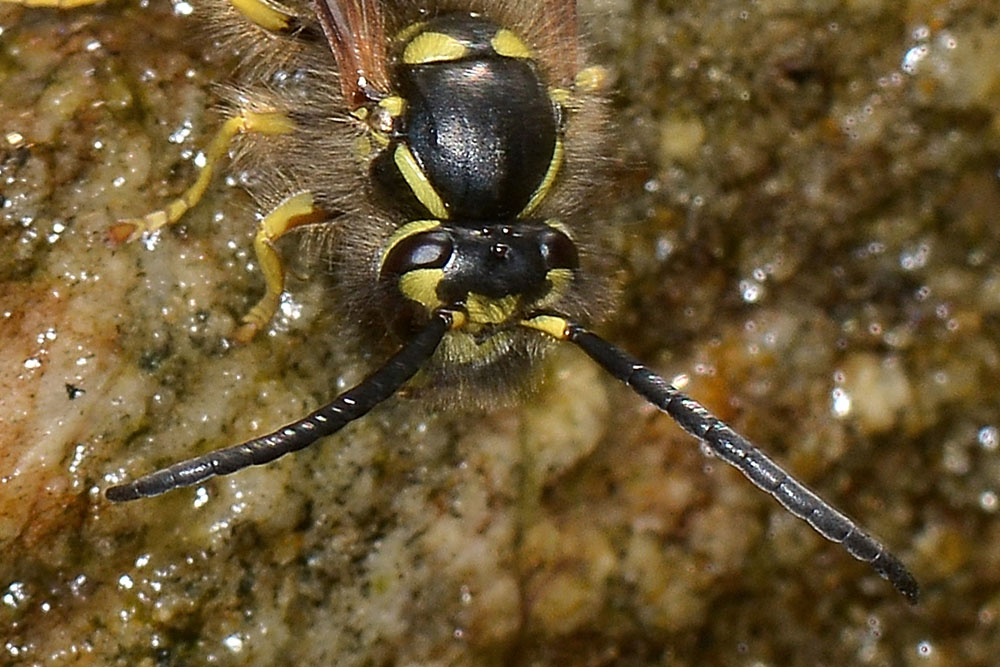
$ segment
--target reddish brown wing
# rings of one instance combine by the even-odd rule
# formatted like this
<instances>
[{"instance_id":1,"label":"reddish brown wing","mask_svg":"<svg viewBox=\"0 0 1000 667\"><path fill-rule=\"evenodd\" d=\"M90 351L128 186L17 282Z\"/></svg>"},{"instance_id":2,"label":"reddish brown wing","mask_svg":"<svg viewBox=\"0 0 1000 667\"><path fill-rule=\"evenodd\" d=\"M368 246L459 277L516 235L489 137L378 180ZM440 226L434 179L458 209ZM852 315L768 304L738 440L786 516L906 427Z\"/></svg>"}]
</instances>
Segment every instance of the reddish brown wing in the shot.
<instances>
[{"instance_id":1,"label":"reddish brown wing","mask_svg":"<svg viewBox=\"0 0 1000 667\"><path fill-rule=\"evenodd\" d=\"M368 104L389 94L389 78L386 59L385 17L381 8L385 0L314 0L316 13L338 65L342 90L346 102L352 110Z\"/></svg>"}]
</instances>

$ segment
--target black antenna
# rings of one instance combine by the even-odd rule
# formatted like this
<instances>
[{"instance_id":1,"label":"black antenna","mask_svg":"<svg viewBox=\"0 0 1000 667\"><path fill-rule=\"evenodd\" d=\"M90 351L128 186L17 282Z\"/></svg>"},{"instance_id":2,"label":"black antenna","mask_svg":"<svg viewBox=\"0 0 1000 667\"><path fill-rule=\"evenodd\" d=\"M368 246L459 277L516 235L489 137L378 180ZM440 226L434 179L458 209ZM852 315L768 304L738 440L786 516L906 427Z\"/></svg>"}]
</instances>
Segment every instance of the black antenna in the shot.
<instances>
[{"instance_id":1,"label":"black antenna","mask_svg":"<svg viewBox=\"0 0 1000 667\"><path fill-rule=\"evenodd\" d=\"M250 466L268 463L288 453L308 447L319 439L332 434L364 415L391 396L416 373L434 353L446 332L457 324L461 316L450 311L440 310L434 312L429 323L413 337L381 367L355 387L344 392L330 403L305 417L266 435L169 466L128 483L108 488L104 494L111 501L120 502L158 495L174 489L197 484L213 476L230 474Z\"/></svg>"},{"instance_id":2,"label":"black antenna","mask_svg":"<svg viewBox=\"0 0 1000 667\"><path fill-rule=\"evenodd\" d=\"M837 509L819 497L750 442L696 401L674 387L661 377L622 350L582 327L559 316L542 315L523 322L524 326L540 330L558 339L574 343L606 370L652 404L672 417L679 426L705 443L718 457L736 468L753 483L773 497L791 513L804 520L823 537L842 546L851 556L870 565L881 577L887 580L913 605L919 600L919 586L909 571L885 546Z\"/></svg>"}]
</instances>

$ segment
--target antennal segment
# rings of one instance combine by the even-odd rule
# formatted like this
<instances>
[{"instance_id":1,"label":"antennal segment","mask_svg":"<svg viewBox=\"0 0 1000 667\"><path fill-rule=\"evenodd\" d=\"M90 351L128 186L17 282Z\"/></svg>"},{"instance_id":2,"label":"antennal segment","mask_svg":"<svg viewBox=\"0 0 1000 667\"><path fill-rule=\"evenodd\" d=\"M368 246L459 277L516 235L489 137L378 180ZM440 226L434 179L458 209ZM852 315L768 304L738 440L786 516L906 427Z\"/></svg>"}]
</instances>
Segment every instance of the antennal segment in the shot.
<instances>
[{"instance_id":1,"label":"antennal segment","mask_svg":"<svg viewBox=\"0 0 1000 667\"><path fill-rule=\"evenodd\" d=\"M213 476L230 474L250 466L268 463L288 453L300 450L333 433L366 414L373 408L390 397L419 370L434 353L446 332L461 323L461 314L439 309L433 313L430 322L381 367L356 386L341 394L329 404L294 422L266 435L169 466L128 483L108 488L104 494L111 501L120 502L158 495L174 489L197 484Z\"/></svg>"},{"instance_id":2,"label":"antennal segment","mask_svg":"<svg viewBox=\"0 0 1000 667\"><path fill-rule=\"evenodd\" d=\"M825 538L840 545L853 557L868 564L883 578L887 580L913 605L919 600L919 585L900 560L890 553L885 546L841 512L815 494L745 438L699 403L674 387L661 377L622 350L579 325L558 316L541 315L521 323L527 327L539 330L557 339L574 343L606 370L652 404L672 417L681 428L703 441L718 457L736 468L753 483L773 497L791 513L804 520Z\"/></svg>"}]
</instances>

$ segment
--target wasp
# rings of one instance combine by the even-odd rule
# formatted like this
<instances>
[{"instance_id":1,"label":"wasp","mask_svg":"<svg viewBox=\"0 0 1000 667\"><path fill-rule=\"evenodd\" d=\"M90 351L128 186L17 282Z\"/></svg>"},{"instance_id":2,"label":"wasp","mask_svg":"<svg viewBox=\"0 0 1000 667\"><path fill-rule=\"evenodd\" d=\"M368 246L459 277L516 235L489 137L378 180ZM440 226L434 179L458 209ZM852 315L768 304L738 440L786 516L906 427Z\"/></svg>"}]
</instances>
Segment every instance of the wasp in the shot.
<instances>
[{"instance_id":1,"label":"wasp","mask_svg":"<svg viewBox=\"0 0 1000 667\"><path fill-rule=\"evenodd\" d=\"M919 585L902 562L871 534L809 489L739 433L651 369L589 328L606 314L606 259L601 252L599 221L593 217L593 195L605 179L601 149L608 144L605 76L588 63L574 0L546 0L542 2L322 0L279 3L268 0L232 0L210 4L218 34L240 40L245 54L231 85L222 92L229 115L205 152L206 162L194 183L176 200L148 215L118 223L109 231L116 242L134 240L178 221L200 200L235 143L240 160L260 165L266 175L256 194L266 209L255 232L254 247L266 289L233 336L246 344L273 318L285 287L285 269L275 241L294 231L303 231L333 266L337 307L350 314L355 337L390 342L394 350L372 374L319 409L266 435L186 460L105 490L114 503L146 498L274 460L332 435L407 387L430 401L490 401L520 388L556 343L571 343L814 529L885 578L910 602L918 601ZM42 0L60 7L88 2Z\"/></svg>"}]
</instances>

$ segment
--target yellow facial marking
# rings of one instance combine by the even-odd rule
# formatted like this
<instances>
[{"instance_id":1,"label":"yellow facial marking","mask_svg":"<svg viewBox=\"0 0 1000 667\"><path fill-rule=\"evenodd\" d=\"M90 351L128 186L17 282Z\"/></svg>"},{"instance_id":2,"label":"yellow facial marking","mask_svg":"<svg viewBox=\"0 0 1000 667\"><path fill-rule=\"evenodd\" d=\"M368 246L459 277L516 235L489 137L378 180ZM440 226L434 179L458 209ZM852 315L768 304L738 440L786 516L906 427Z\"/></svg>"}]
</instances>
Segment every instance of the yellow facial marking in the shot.
<instances>
[{"instance_id":1,"label":"yellow facial marking","mask_svg":"<svg viewBox=\"0 0 1000 667\"><path fill-rule=\"evenodd\" d=\"M502 56L521 59L531 59L533 55L529 48L523 43L519 37L512 32L506 29L500 29L491 40L491 44L495 52Z\"/></svg>"},{"instance_id":2,"label":"yellow facial marking","mask_svg":"<svg viewBox=\"0 0 1000 667\"><path fill-rule=\"evenodd\" d=\"M437 295L437 287L444 276L443 269L417 269L403 274L399 280L399 290L407 298L424 306L430 311L443 305Z\"/></svg>"},{"instance_id":3,"label":"yellow facial marking","mask_svg":"<svg viewBox=\"0 0 1000 667\"><path fill-rule=\"evenodd\" d=\"M518 217L523 218L531 214L541 203L548 194L555 182L563 162L564 150L561 139L557 138L553 151L552 157L546 173L541 182Z\"/></svg>"},{"instance_id":4,"label":"yellow facial marking","mask_svg":"<svg viewBox=\"0 0 1000 667\"><path fill-rule=\"evenodd\" d=\"M452 319L452 323L449 331L456 331L465 326L467 319L465 313L457 310L451 311Z\"/></svg>"},{"instance_id":5,"label":"yellow facial marking","mask_svg":"<svg viewBox=\"0 0 1000 667\"><path fill-rule=\"evenodd\" d=\"M448 212L444 203L430 182L407 145L399 143L394 154L394 161L397 168L421 204L435 217L441 219L448 219Z\"/></svg>"},{"instance_id":6,"label":"yellow facial marking","mask_svg":"<svg viewBox=\"0 0 1000 667\"><path fill-rule=\"evenodd\" d=\"M267 0L229 0L230 4L245 17L257 25L267 30L277 32L285 31L289 28L293 16L279 8L281 6Z\"/></svg>"},{"instance_id":7,"label":"yellow facial marking","mask_svg":"<svg viewBox=\"0 0 1000 667\"><path fill-rule=\"evenodd\" d=\"M522 326L540 331L558 340L566 340L568 337L568 323L564 318L548 315L542 315L521 322Z\"/></svg>"},{"instance_id":8,"label":"yellow facial marking","mask_svg":"<svg viewBox=\"0 0 1000 667\"><path fill-rule=\"evenodd\" d=\"M491 324L495 325L507 322L512 316L520 302L520 297L516 295L510 295L497 299L476 294L469 293L465 302L465 308L468 314L470 323L480 325Z\"/></svg>"},{"instance_id":9,"label":"yellow facial marking","mask_svg":"<svg viewBox=\"0 0 1000 667\"><path fill-rule=\"evenodd\" d=\"M513 341L510 332L502 331L490 336L484 340L478 342L473 334L463 331L451 331L443 340L440 347L441 353L446 362L460 365L476 363L485 364L502 357L511 348Z\"/></svg>"},{"instance_id":10,"label":"yellow facial marking","mask_svg":"<svg viewBox=\"0 0 1000 667\"><path fill-rule=\"evenodd\" d=\"M410 236L437 228L440 224L439 220L415 220L404 225L395 230L388 240L380 257L379 266L381 268L392 249L402 240Z\"/></svg>"},{"instance_id":11,"label":"yellow facial marking","mask_svg":"<svg viewBox=\"0 0 1000 667\"><path fill-rule=\"evenodd\" d=\"M546 279L550 282L552 286L549 294L556 297L562 296L568 289L574 278L574 273L572 269L564 268L550 269L546 275Z\"/></svg>"},{"instance_id":12,"label":"yellow facial marking","mask_svg":"<svg viewBox=\"0 0 1000 667\"><path fill-rule=\"evenodd\" d=\"M458 60L466 55L467 49L460 41L446 34L430 31L419 34L408 43L403 52L402 59L404 64L411 65Z\"/></svg>"},{"instance_id":13,"label":"yellow facial marking","mask_svg":"<svg viewBox=\"0 0 1000 667\"><path fill-rule=\"evenodd\" d=\"M549 287L545 294L532 303L532 309L547 309L554 306L569 290L575 277L573 270L564 268L550 269L546 274L546 279L549 283Z\"/></svg>"}]
</instances>

